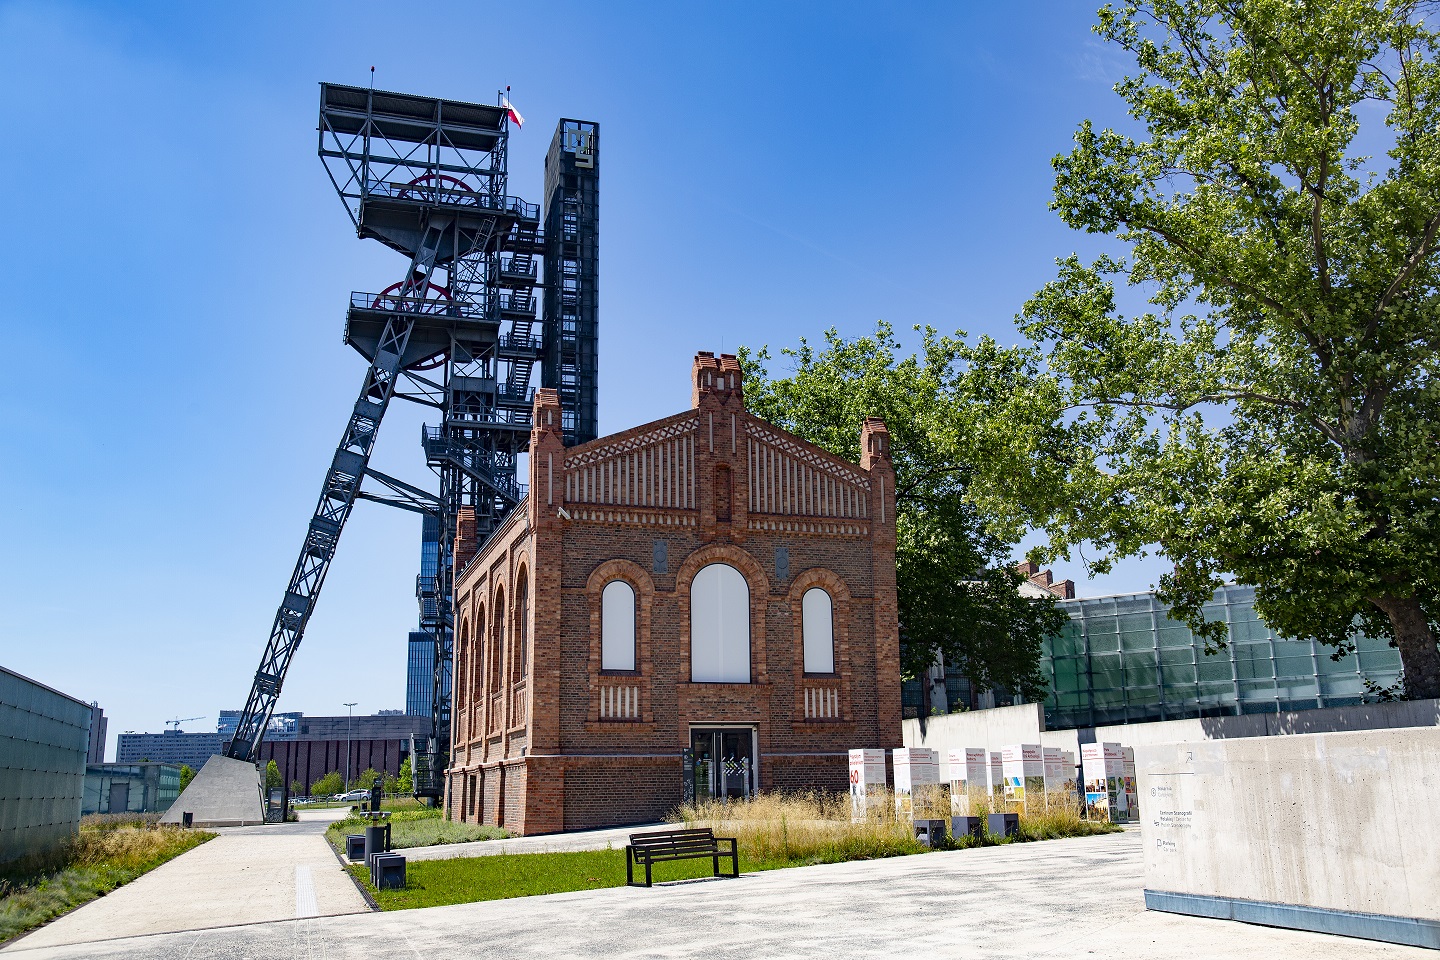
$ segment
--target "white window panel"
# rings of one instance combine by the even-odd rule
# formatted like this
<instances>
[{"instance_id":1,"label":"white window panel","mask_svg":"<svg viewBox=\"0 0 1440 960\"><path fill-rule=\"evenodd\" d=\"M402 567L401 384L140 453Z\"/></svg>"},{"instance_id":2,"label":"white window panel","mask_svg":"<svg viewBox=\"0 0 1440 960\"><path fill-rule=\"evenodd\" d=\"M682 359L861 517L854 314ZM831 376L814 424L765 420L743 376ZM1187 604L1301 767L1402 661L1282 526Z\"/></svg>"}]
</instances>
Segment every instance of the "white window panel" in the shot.
<instances>
[{"instance_id":1,"label":"white window panel","mask_svg":"<svg viewBox=\"0 0 1440 960\"><path fill-rule=\"evenodd\" d=\"M617 580L607 583L602 592L602 670L635 670L636 630L636 601L634 589L627 582Z\"/></svg>"},{"instance_id":2,"label":"white window panel","mask_svg":"<svg viewBox=\"0 0 1440 960\"><path fill-rule=\"evenodd\" d=\"M804 673L830 674L834 672L833 619L832 599L825 590L815 587L806 591L802 599L802 621Z\"/></svg>"},{"instance_id":3,"label":"white window panel","mask_svg":"<svg viewBox=\"0 0 1440 960\"><path fill-rule=\"evenodd\" d=\"M697 574L691 586L691 622L690 627L692 682L750 683L750 617L748 584L741 573L729 565L717 563L704 567Z\"/></svg>"}]
</instances>

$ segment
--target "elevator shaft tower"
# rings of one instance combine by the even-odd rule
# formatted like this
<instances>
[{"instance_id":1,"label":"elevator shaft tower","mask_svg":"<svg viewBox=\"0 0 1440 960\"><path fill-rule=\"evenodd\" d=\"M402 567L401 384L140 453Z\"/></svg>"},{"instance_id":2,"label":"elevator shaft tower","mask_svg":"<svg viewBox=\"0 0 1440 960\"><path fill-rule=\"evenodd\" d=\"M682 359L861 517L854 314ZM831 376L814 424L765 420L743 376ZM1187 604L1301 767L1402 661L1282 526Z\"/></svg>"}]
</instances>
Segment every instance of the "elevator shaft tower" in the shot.
<instances>
[{"instance_id":1,"label":"elevator shaft tower","mask_svg":"<svg viewBox=\"0 0 1440 960\"><path fill-rule=\"evenodd\" d=\"M293 656L300 643L354 501L366 499L429 515L439 524L439 555L433 571L423 571L417 582L422 628L436 637L432 737L412 754L417 793L438 798L449 753L455 532L462 514L482 542L526 494L516 478L517 457L529 445L533 368L553 337L536 326L538 261L549 256L537 206L507 194L509 111L505 108L322 83L318 153L361 238L375 239L408 259L402 278L379 292L351 293L344 337L370 364L325 482L227 755L254 760ZM381 473L368 465L380 423L392 398L409 400L437 410L439 422L421 430L426 461L439 477L438 495ZM577 352L573 347L546 359L546 368ZM591 309L589 356L594 357L595 326ZM595 271L582 263L570 268L593 279ZM561 245L558 262L575 251ZM590 257L595 253L592 215Z\"/></svg>"}]
</instances>

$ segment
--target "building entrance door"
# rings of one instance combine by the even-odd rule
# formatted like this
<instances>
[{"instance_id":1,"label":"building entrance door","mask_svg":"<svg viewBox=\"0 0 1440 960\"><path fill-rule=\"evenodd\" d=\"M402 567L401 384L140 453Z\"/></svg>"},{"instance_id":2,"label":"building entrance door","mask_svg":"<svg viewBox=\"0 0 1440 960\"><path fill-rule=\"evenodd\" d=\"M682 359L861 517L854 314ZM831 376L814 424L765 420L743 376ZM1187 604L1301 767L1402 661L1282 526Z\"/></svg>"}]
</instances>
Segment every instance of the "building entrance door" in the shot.
<instances>
[{"instance_id":1,"label":"building entrance door","mask_svg":"<svg viewBox=\"0 0 1440 960\"><path fill-rule=\"evenodd\" d=\"M109 813L120 813L128 811L129 793L129 782L111 781L109 789Z\"/></svg>"},{"instance_id":2,"label":"building entrance door","mask_svg":"<svg viewBox=\"0 0 1440 960\"><path fill-rule=\"evenodd\" d=\"M695 799L697 803L712 799L744 799L754 795L758 786L754 727L727 727L723 728L692 728L691 741L694 758L694 771Z\"/></svg>"}]
</instances>

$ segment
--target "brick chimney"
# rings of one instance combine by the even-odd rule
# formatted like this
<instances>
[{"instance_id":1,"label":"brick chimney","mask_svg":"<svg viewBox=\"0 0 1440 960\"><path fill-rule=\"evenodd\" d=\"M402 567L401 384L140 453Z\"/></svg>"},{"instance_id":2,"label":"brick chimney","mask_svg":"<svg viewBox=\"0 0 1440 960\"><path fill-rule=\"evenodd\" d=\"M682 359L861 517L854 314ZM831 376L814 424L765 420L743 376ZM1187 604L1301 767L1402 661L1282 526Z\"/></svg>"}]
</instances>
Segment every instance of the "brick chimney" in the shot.
<instances>
[{"instance_id":1,"label":"brick chimney","mask_svg":"<svg viewBox=\"0 0 1440 960\"><path fill-rule=\"evenodd\" d=\"M711 352L703 351L696 354L692 368L692 408L701 409L703 400L712 399L718 407L738 412L744 411L743 390L743 371L735 355L721 354L718 358Z\"/></svg>"},{"instance_id":2,"label":"brick chimney","mask_svg":"<svg viewBox=\"0 0 1440 960\"><path fill-rule=\"evenodd\" d=\"M535 394L532 415L532 430L529 461L529 511L532 528L547 523L557 515L564 498L564 454L562 410L557 389L540 387Z\"/></svg>"},{"instance_id":3,"label":"brick chimney","mask_svg":"<svg viewBox=\"0 0 1440 960\"><path fill-rule=\"evenodd\" d=\"M456 520L456 532L453 550L454 569L457 574L464 568L475 555L479 547L476 516L473 508L463 507L458 510Z\"/></svg>"}]
</instances>

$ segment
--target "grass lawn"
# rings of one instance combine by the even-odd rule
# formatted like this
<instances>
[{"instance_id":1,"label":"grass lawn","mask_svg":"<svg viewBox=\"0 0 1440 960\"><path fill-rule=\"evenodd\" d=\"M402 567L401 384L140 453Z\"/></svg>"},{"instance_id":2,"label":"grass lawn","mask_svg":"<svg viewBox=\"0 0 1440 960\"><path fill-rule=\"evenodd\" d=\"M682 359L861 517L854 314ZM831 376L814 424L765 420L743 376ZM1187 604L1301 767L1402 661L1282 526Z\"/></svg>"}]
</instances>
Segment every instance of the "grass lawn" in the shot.
<instances>
[{"instance_id":1,"label":"grass lawn","mask_svg":"<svg viewBox=\"0 0 1440 960\"><path fill-rule=\"evenodd\" d=\"M24 933L126 883L214 837L214 833L170 827L100 826L83 826L75 839L50 856L28 858L0 866L0 944Z\"/></svg>"},{"instance_id":2,"label":"grass lawn","mask_svg":"<svg viewBox=\"0 0 1440 960\"><path fill-rule=\"evenodd\" d=\"M380 891L369 885L367 868L362 863L349 868L375 899L382 910L397 910L622 886L625 882L625 855L623 850L493 855L407 863L407 889ZM712 876L712 865L709 859L656 864L652 874L655 882ZM740 871L750 872L802 865L812 861L750 860L741 849ZM722 860L721 871L729 871L729 860ZM643 880L643 868L638 877Z\"/></svg>"},{"instance_id":3,"label":"grass lawn","mask_svg":"<svg viewBox=\"0 0 1440 960\"><path fill-rule=\"evenodd\" d=\"M892 803L879 804L871 819L852 823L849 795L810 794L806 795L765 794L744 802L713 802L678 809L676 827L711 827L718 836L737 836L741 871L745 872L927 853L931 849L916 841L909 821L896 821ZM494 855L407 863L407 889L379 891L370 886L364 864L349 868L385 911L622 886L625 882L625 852L616 849L601 851ZM1064 801L1053 810L1020 816L1020 835L1015 841L989 835L978 840L965 836L952 846L958 848L1092 835L1120 829L1114 825L1082 821L1072 802ZM655 882L712 876L712 863L707 859L658 864L653 871ZM475 827L456 823L453 828Z\"/></svg>"},{"instance_id":4,"label":"grass lawn","mask_svg":"<svg viewBox=\"0 0 1440 960\"><path fill-rule=\"evenodd\" d=\"M441 810L416 804L408 807L384 808L393 810L387 820L392 826L392 847L396 849L504 838L511 835L505 830L490 826L442 819ZM350 834L363 834L365 827L375 823L367 818L352 816L332 823L327 829L326 836L335 848L343 853L345 835Z\"/></svg>"}]
</instances>

